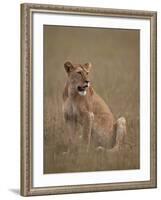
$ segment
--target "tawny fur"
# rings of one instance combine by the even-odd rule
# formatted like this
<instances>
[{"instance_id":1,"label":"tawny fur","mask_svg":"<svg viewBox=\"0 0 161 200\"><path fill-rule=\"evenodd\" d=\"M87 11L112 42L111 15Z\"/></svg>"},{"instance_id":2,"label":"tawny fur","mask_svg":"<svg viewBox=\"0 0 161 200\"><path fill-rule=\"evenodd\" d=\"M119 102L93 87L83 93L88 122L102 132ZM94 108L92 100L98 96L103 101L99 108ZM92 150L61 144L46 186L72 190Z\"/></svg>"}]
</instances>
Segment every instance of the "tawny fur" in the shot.
<instances>
[{"instance_id":1,"label":"tawny fur","mask_svg":"<svg viewBox=\"0 0 161 200\"><path fill-rule=\"evenodd\" d=\"M79 125L81 125L83 129L82 134L83 132L83 142L87 145L87 151L90 147L91 142L95 144L98 148L103 147L109 149L113 149L111 148L118 149L122 145L124 137L126 133L126 121L124 117L122 117L117 120L115 120L113 115L110 109L103 99L96 93L90 83L88 75L92 66L90 63L82 65L78 64L73 64L70 62L65 62L64 66L68 76L63 93L63 109L65 121L66 121L68 138L70 143L69 146L75 145Z\"/></svg>"}]
</instances>

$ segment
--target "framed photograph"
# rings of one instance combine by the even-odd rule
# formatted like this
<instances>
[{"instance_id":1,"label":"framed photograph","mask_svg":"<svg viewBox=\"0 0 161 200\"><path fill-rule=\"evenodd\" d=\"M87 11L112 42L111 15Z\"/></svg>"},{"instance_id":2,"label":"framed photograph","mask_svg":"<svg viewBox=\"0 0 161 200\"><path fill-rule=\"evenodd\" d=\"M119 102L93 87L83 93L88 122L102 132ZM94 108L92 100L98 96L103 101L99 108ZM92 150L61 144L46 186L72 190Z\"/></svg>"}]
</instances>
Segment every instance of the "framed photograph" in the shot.
<instances>
[{"instance_id":1,"label":"framed photograph","mask_svg":"<svg viewBox=\"0 0 161 200\"><path fill-rule=\"evenodd\" d=\"M21 11L21 196L88 192L132 189L155 188L157 184L156 158L156 148L157 144L156 127L157 119L156 109L157 69L156 65L157 21L157 13L153 11L125 10L98 8L34 4L21 4Z\"/></svg>"}]
</instances>

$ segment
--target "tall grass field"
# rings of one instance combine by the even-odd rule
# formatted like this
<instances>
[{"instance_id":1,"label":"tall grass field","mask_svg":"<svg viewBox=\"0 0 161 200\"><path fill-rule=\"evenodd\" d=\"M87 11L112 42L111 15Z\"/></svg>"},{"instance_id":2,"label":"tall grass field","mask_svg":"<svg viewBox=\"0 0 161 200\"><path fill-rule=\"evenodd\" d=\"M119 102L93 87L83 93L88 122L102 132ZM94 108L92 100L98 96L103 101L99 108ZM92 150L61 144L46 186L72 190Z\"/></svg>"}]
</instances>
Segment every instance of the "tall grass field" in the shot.
<instances>
[{"instance_id":1,"label":"tall grass field","mask_svg":"<svg viewBox=\"0 0 161 200\"><path fill-rule=\"evenodd\" d=\"M44 109L44 173L58 173L112 170L117 170L138 169L140 166L140 131L139 122L140 118L139 111L140 107L139 96L140 91L139 74L139 30L113 29L99 28L54 26L45 25L44 28ZM68 136L62 110L63 101L62 100L62 94L67 76L64 67L64 62L68 60L74 63L83 64L89 62L93 63L90 76L92 85L94 89L106 102L112 111L116 119L124 115L127 121L127 135L125 139L124 144L121 150L117 152L109 151L97 151L91 146L89 152L84 151L84 145L78 141L77 150L66 154L68 146L67 140Z\"/></svg>"}]
</instances>

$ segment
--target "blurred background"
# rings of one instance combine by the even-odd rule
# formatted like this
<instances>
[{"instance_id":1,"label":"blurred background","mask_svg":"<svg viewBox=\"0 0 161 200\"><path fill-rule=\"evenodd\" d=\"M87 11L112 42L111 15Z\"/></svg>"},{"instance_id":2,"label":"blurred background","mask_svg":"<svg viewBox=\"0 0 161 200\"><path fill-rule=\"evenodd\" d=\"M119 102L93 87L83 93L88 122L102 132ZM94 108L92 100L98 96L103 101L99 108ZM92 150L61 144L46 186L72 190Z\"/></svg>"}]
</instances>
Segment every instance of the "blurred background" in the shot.
<instances>
[{"instance_id":1,"label":"blurred background","mask_svg":"<svg viewBox=\"0 0 161 200\"><path fill-rule=\"evenodd\" d=\"M83 171L112 170L134 169L139 167L139 83L139 30L114 29L100 28L69 27L61 26L51 26L45 25L44 28L44 173L70 172ZM119 152L113 153L96 153L95 151L91 151L88 155L81 153L78 155L73 154L64 157L62 154L67 148L66 141L67 134L65 130L62 111L62 94L65 82L67 77L64 68L64 62L68 60L74 63L78 63L83 64L88 62L92 62L91 78L92 84L96 92L102 97L112 110L116 119L121 116L125 117L127 121L127 129L128 133L125 144L125 148Z\"/></svg>"}]
</instances>

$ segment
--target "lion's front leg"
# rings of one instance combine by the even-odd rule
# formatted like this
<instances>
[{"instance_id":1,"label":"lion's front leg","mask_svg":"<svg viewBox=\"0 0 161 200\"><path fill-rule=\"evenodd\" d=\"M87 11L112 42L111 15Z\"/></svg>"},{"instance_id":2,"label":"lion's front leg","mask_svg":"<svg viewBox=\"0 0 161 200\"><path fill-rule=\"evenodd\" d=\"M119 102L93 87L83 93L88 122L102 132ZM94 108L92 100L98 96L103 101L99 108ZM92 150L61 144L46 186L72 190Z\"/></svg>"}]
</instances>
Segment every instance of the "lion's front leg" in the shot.
<instances>
[{"instance_id":1,"label":"lion's front leg","mask_svg":"<svg viewBox=\"0 0 161 200\"><path fill-rule=\"evenodd\" d=\"M93 113L89 112L84 112L83 115L82 120L83 118L82 122L83 130L83 139L84 143L86 146L87 153L89 151L91 140L91 135L92 127L94 119L94 117Z\"/></svg>"}]
</instances>

